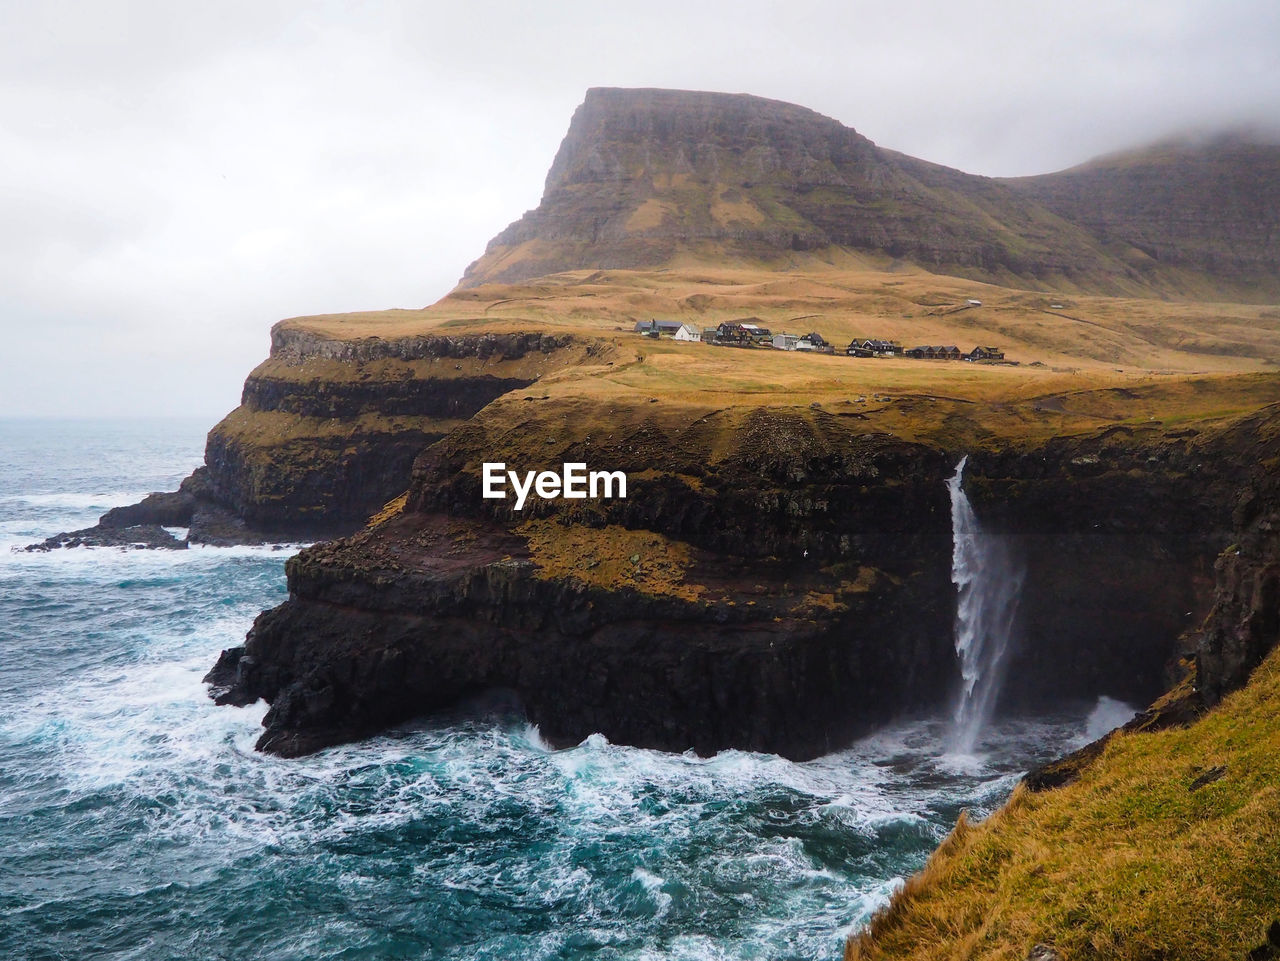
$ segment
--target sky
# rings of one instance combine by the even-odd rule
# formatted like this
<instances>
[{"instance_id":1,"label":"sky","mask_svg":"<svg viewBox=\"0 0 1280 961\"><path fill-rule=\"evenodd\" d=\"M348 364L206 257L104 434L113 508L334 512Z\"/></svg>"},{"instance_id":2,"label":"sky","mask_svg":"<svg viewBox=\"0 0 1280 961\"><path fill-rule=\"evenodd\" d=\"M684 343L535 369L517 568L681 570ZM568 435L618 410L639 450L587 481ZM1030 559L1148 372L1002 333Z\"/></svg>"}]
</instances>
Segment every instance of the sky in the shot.
<instances>
[{"instance_id":1,"label":"sky","mask_svg":"<svg viewBox=\"0 0 1280 961\"><path fill-rule=\"evenodd\" d=\"M1280 5L1273 0L884 1L698 2L332 2L120 0L0 0L0 417L180 415L218 419L237 404L244 376L268 354L270 325L290 315L429 305L447 293L493 235L539 201L545 176L574 109L591 86L648 86L750 93L810 106L890 148L975 173L997 176L1043 173L1182 131L1280 123Z\"/></svg>"}]
</instances>

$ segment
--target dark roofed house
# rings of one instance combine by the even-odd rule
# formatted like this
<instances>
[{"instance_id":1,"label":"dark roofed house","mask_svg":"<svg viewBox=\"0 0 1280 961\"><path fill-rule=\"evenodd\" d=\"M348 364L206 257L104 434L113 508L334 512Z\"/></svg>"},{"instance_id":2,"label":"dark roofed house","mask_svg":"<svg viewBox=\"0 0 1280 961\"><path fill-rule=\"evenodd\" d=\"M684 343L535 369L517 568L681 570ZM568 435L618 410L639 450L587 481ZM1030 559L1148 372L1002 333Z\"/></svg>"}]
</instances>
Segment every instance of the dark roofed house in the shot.
<instances>
[{"instance_id":1,"label":"dark roofed house","mask_svg":"<svg viewBox=\"0 0 1280 961\"><path fill-rule=\"evenodd\" d=\"M919 346L905 351L905 355L912 358L921 359L960 360L962 355L958 347L951 345L949 346Z\"/></svg>"},{"instance_id":2,"label":"dark roofed house","mask_svg":"<svg viewBox=\"0 0 1280 961\"><path fill-rule=\"evenodd\" d=\"M896 356L903 352L902 347L897 342L875 339L854 339L845 350L849 356L860 357L875 357Z\"/></svg>"},{"instance_id":3,"label":"dark roofed house","mask_svg":"<svg viewBox=\"0 0 1280 961\"><path fill-rule=\"evenodd\" d=\"M991 346L975 346L969 354L965 355L965 359L970 361L989 360L1005 360L1004 352L997 347Z\"/></svg>"},{"instance_id":4,"label":"dark roofed house","mask_svg":"<svg viewBox=\"0 0 1280 961\"><path fill-rule=\"evenodd\" d=\"M743 324L736 322L723 322L717 326L713 342L718 343L740 344L750 342L752 336L745 328Z\"/></svg>"}]
</instances>

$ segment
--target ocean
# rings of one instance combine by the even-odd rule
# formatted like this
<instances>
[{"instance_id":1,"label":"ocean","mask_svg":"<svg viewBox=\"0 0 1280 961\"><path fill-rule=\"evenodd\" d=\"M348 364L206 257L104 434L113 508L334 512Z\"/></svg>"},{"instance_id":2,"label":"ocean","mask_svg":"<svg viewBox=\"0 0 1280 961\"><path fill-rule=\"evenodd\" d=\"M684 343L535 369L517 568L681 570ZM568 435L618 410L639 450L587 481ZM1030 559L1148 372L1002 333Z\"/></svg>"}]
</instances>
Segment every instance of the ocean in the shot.
<instances>
[{"instance_id":1,"label":"ocean","mask_svg":"<svg viewBox=\"0 0 1280 961\"><path fill-rule=\"evenodd\" d=\"M1105 702L1043 719L997 721L968 756L946 754L950 725L943 717L905 719L838 753L805 763L731 750L709 758L634 749L591 736L574 748L551 751L530 724L500 702L465 705L448 717L422 720L367 741L288 762L253 752L265 706L218 708L200 681L221 650L241 642L256 613L285 600L285 548L198 548L177 552L92 549L27 554L13 548L93 523L104 510L174 486L201 460L206 423L190 421L0 421L0 956L9 959L517 959L828 959L943 838L963 808L983 816L1003 802L1027 766L1077 746L1128 716L1123 706Z\"/></svg>"}]
</instances>

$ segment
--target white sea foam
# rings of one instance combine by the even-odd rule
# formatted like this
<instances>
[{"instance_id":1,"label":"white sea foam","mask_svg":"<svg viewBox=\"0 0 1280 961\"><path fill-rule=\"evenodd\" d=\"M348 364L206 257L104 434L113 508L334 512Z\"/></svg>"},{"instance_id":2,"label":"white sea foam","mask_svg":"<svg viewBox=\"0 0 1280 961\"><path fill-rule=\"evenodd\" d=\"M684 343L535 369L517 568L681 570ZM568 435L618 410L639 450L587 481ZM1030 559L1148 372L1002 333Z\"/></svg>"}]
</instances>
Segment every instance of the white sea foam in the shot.
<instances>
[{"instance_id":1,"label":"white sea foam","mask_svg":"<svg viewBox=\"0 0 1280 961\"><path fill-rule=\"evenodd\" d=\"M1088 741L1094 741L1131 720L1137 713L1137 709L1122 701L1106 696L1100 696L1086 720L1084 738Z\"/></svg>"},{"instance_id":2,"label":"white sea foam","mask_svg":"<svg viewBox=\"0 0 1280 961\"><path fill-rule=\"evenodd\" d=\"M90 492L74 492L54 491L11 494L0 496L0 505L15 505L80 512L91 510L106 510L135 503L147 496L146 492L130 491Z\"/></svg>"}]
</instances>

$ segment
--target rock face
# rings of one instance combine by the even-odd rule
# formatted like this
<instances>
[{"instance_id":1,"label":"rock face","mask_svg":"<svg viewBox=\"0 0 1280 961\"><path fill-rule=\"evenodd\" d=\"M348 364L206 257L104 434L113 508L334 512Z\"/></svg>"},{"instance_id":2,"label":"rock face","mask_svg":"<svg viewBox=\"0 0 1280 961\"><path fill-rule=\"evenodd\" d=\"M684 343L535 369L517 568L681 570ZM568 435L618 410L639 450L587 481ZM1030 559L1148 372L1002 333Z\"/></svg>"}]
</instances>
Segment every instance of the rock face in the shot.
<instances>
[{"instance_id":1,"label":"rock face","mask_svg":"<svg viewBox=\"0 0 1280 961\"><path fill-rule=\"evenodd\" d=\"M290 601L259 618L244 647L226 652L208 678L223 703L272 702L260 748L289 755L360 737L495 686L515 690L552 742L569 744L595 731L625 743L676 750L739 747L805 757L829 751L896 713L943 706L955 685L950 517L944 486L958 453L858 431L857 423L821 411L762 409L719 424L715 414L676 427L641 409L567 418L550 408L524 414L520 432L512 430L511 403L502 401L422 454L404 508L352 538L306 550L288 565ZM990 523L1019 540L1028 572L1023 624L1003 705L1015 711L1102 694L1149 701L1164 687L1190 612L1206 608L1212 560L1232 527L1228 505L1258 424L1280 421L1275 413L1222 432L1111 430L1010 453L979 452L972 457L971 498ZM522 463L517 434L544 448L547 464L572 459L614 464L637 476L626 500L530 504L530 518L479 494L478 462L498 455Z\"/></svg>"},{"instance_id":2,"label":"rock face","mask_svg":"<svg viewBox=\"0 0 1280 961\"><path fill-rule=\"evenodd\" d=\"M38 543L27 545L26 551L48 551L65 548L88 547L115 547L129 549L159 549L182 550L188 547L188 541L179 539L160 526L151 523L113 527L101 526L58 534Z\"/></svg>"},{"instance_id":3,"label":"rock face","mask_svg":"<svg viewBox=\"0 0 1280 961\"><path fill-rule=\"evenodd\" d=\"M532 383L538 374L519 366L532 357L545 358L572 344L571 338L539 334L420 336L395 340L333 341L280 325L273 331L272 357L247 377L240 407L210 432L206 450L210 500L229 509L253 528L321 534L351 531L407 487L412 462L419 452L498 396Z\"/></svg>"},{"instance_id":4,"label":"rock face","mask_svg":"<svg viewBox=\"0 0 1280 961\"><path fill-rule=\"evenodd\" d=\"M354 538L304 551L288 567L291 600L259 618L243 650L226 652L209 678L224 702L243 703L262 696L273 703L260 748L284 754L305 753L443 707L489 686L515 689L546 738L565 744L599 731L616 741L668 749L740 747L806 757L832 750L874 722L938 699L954 680L947 626L952 615L945 558L949 533L945 492L934 480L947 466L937 451L884 438L859 439L837 422L823 435L803 414L758 411L725 457L710 457L717 429L664 430L637 411L631 425L596 455L658 473L635 482L626 499L592 506L574 518L559 512L531 522L554 525L550 551L513 518L510 504L482 500L471 460L488 443L483 417L422 456L405 511ZM682 557L683 575L667 591L652 590L647 572L663 567L663 554ZM560 524L584 531L587 540L556 556ZM595 582L591 569L613 564L619 554L627 573L615 581ZM643 528L652 543L629 557L626 536ZM779 453L765 442L775 432L796 437L793 449ZM909 508L912 520L884 508L891 502ZM571 458L579 437L551 456Z\"/></svg>"},{"instance_id":5,"label":"rock face","mask_svg":"<svg viewBox=\"0 0 1280 961\"><path fill-rule=\"evenodd\" d=\"M602 349L588 338L538 333L439 335L343 340L328 339L285 321L273 328L271 357L246 378L241 405L208 433L204 465L183 481L178 491L152 494L139 503L108 511L95 529L59 536L66 544L119 542L119 529L140 525L189 527L190 542L222 546L266 541L311 540L350 533L407 488L415 456L497 397L535 382L544 373L580 361ZM157 538L153 546L171 546Z\"/></svg>"},{"instance_id":6,"label":"rock face","mask_svg":"<svg viewBox=\"0 0 1280 961\"><path fill-rule=\"evenodd\" d=\"M1224 695L1243 685L1262 660L1280 641L1280 442L1273 420L1256 424L1257 465L1239 498L1233 514L1237 532L1233 543L1217 560L1217 584L1212 611L1198 638L1194 652L1198 693L1205 707L1215 705Z\"/></svg>"},{"instance_id":7,"label":"rock face","mask_svg":"<svg viewBox=\"0 0 1280 961\"><path fill-rule=\"evenodd\" d=\"M1005 181L1021 193L1061 217L1084 228L1131 265L1146 272L1164 267L1217 277L1234 283L1236 289L1252 289L1275 298L1280 270L1280 139L1252 133L1236 133L1209 138L1178 140L1102 158L1059 173ZM1195 283L1186 278L1180 285L1169 270L1164 273L1174 289L1195 289Z\"/></svg>"},{"instance_id":8,"label":"rock face","mask_svg":"<svg viewBox=\"0 0 1280 961\"><path fill-rule=\"evenodd\" d=\"M491 241L484 256L468 268L461 285L516 281L573 269L656 267L690 251L720 258L785 263L799 252L844 248L888 259L902 258L938 271L1033 286L1063 286L1108 293L1228 291L1234 299L1265 300L1279 293L1280 146L1226 139L1183 151L1158 150L1100 161L1058 174L1002 180L974 176L880 148L852 129L803 107L745 95L666 90L605 88L588 90L551 167L541 203Z\"/></svg>"},{"instance_id":9,"label":"rock face","mask_svg":"<svg viewBox=\"0 0 1280 961\"><path fill-rule=\"evenodd\" d=\"M566 269L657 266L698 245L725 255L772 259L795 252L837 245L955 270L1001 271L1030 276L1082 271L1122 276L1127 269L1104 253L1091 238L1000 183L885 151L843 124L802 107L752 96L665 90L591 89L576 113L550 171L541 204L492 240L484 256L466 272L461 285L520 280Z\"/></svg>"}]
</instances>

